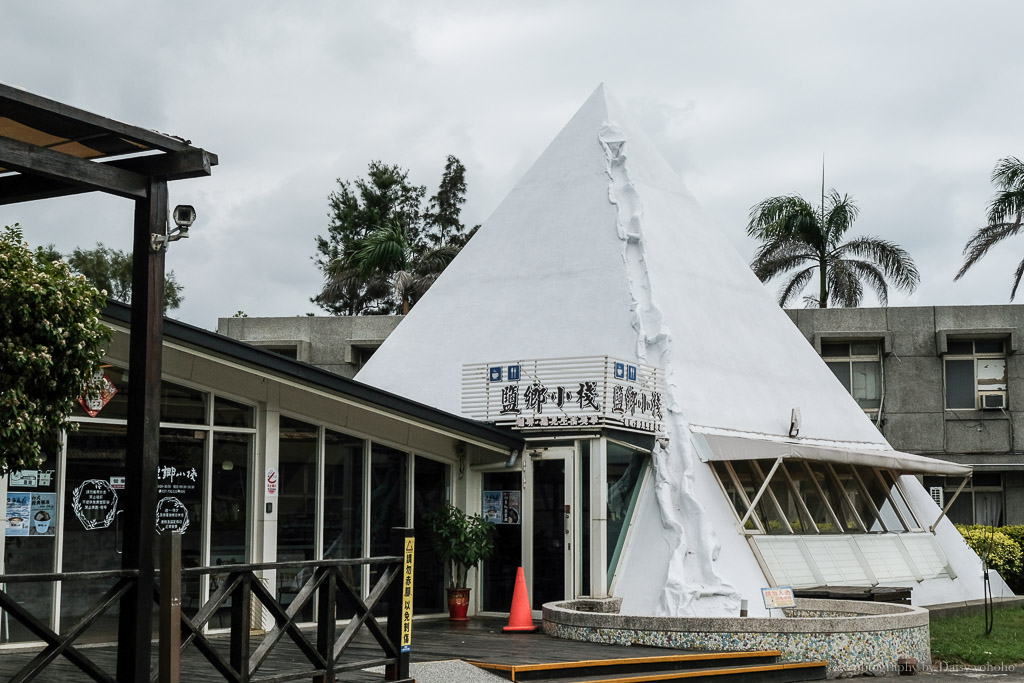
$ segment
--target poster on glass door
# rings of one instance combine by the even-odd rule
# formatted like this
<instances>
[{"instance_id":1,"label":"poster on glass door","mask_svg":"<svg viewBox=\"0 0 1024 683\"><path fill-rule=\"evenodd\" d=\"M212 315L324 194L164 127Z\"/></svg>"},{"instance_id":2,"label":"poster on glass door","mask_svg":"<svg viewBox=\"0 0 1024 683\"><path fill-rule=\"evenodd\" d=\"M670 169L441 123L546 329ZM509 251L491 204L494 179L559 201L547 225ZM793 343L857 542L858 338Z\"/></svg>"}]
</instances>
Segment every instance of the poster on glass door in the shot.
<instances>
[{"instance_id":1,"label":"poster on glass door","mask_svg":"<svg viewBox=\"0 0 1024 683\"><path fill-rule=\"evenodd\" d=\"M498 524L520 524L521 516L521 491L484 491L482 502L483 517L488 521Z\"/></svg>"}]
</instances>

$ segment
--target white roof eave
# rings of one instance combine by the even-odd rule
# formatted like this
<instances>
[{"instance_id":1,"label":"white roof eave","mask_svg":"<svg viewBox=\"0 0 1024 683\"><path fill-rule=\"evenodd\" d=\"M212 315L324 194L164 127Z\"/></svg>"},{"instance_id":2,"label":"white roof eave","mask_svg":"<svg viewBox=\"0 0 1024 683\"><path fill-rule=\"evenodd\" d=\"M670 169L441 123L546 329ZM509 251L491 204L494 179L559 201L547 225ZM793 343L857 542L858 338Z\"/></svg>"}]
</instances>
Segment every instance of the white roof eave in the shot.
<instances>
[{"instance_id":1,"label":"white roof eave","mask_svg":"<svg viewBox=\"0 0 1024 683\"><path fill-rule=\"evenodd\" d=\"M698 450L703 461L723 461L765 459L774 460L781 458L849 464L883 468L897 471L904 474L925 474L959 476L969 476L973 470L970 466L889 449L872 448L868 445L858 446L846 444L827 445L803 442L798 439L783 439L763 437L714 434L701 433L710 448Z\"/></svg>"}]
</instances>

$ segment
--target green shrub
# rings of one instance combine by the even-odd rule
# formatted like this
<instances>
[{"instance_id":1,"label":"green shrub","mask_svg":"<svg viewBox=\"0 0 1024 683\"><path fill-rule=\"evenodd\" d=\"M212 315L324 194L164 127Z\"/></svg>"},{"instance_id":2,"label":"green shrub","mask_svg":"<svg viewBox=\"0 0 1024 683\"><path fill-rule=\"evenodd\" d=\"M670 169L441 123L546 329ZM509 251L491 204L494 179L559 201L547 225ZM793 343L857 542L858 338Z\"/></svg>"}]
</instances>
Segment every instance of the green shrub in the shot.
<instances>
[{"instance_id":1,"label":"green shrub","mask_svg":"<svg viewBox=\"0 0 1024 683\"><path fill-rule=\"evenodd\" d=\"M1015 541L1024 553L1024 525L1012 525L1010 526L1001 527L998 529L1004 533ZM1014 576L1004 577L1011 589L1018 595L1024 594L1024 569Z\"/></svg>"},{"instance_id":2,"label":"green shrub","mask_svg":"<svg viewBox=\"0 0 1024 683\"><path fill-rule=\"evenodd\" d=\"M75 428L69 417L78 396L89 393L88 384L94 383L110 333L98 316L106 298L82 277L72 274L65 262L52 260L50 253L42 249L32 252L23 240L21 230L16 225L0 229L0 477L10 471L35 468L45 453L58 449L61 431Z\"/></svg>"},{"instance_id":3,"label":"green shrub","mask_svg":"<svg viewBox=\"0 0 1024 683\"><path fill-rule=\"evenodd\" d=\"M955 525L970 546L983 560L987 560L989 567L996 570L1016 593L1015 585L1019 584L1024 566L1022 547L1008 534L1004 532L1005 528L996 528L979 525Z\"/></svg>"}]
</instances>

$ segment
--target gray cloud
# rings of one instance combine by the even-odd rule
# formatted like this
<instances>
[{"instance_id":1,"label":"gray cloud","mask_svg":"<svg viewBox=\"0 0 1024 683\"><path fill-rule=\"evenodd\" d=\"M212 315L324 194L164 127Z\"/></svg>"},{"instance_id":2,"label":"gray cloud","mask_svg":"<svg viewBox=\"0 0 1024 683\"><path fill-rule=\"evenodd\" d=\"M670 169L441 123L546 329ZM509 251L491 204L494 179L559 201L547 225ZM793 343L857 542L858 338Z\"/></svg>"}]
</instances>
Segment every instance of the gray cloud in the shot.
<instances>
[{"instance_id":1,"label":"gray cloud","mask_svg":"<svg viewBox=\"0 0 1024 683\"><path fill-rule=\"evenodd\" d=\"M253 314L294 315L308 312L320 278L312 263L313 237L327 228L327 198L336 178L355 178L372 158L406 166L414 181L434 189L447 154L457 154L468 166L470 194L464 216L469 223L482 222L600 81L626 103L717 224L745 256L754 248L742 232L750 206L767 196L797 192L812 198L820 189L821 159L825 156L827 185L856 196L862 209L858 230L899 241L917 259L924 280L918 294L892 303L996 303L1006 301L1021 245L1009 242L984 260L962 283L952 283L963 242L984 217L990 168L999 157L1020 153L1017 45L992 29L1021 23L1024 6L1010 2L700 2L649 2L633 8L615 2L525 3L278 3L267 0L146 4L106 1L86 4L65 1L5 5L0 35L8 55L2 81L108 116L187 137L222 158L211 178L173 184L171 201L195 204L201 216L190 241L174 244L167 260L186 287L181 319L207 327L240 309ZM122 199L74 197L0 209L0 223L23 222L29 239L66 250L99 242L128 249L132 207Z\"/></svg>"}]
</instances>

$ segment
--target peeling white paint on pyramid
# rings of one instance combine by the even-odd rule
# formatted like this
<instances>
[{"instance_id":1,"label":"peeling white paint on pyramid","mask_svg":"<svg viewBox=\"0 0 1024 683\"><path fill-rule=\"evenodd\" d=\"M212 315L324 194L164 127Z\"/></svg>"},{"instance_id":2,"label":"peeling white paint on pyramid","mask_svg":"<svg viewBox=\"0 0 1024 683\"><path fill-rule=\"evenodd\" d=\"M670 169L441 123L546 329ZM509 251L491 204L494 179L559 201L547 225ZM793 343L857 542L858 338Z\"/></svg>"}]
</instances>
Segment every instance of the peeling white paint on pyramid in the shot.
<instances>
[{"instance_id":1,"label":"peeling white paint on pyramid","mask_svg":"<svg viewBox=\"0 0 1024 683\"><path fill-rule=\"evenodd\" d=\"M698 458L692 433L744 436L771 442L788 439L792 407L802 409L801 441L891 453L888 444L774 301L721 232L703 215L691 193L602 84L596 90L427 293L358 374L356 379L454 413L460 413L462 365L513 358L532 359L609 355L665 369L668 449L654 449L655 482L638 503L629 543L620 562L615 588L626 613L677 616L736 615L740 598L748 598L753 612L767 580L709 466ZM947 521L938 529L940 543L961 578L927 581L915 588L915 603L981 597L980 564ZM904 476L914 508L926 508L923 517L938 517L938 509L914 478Z\"/></svg>"}]
</instances>

